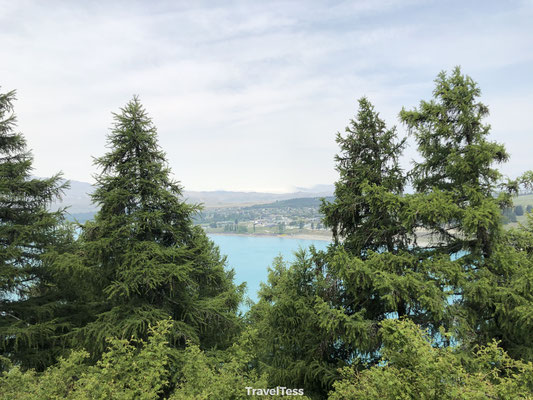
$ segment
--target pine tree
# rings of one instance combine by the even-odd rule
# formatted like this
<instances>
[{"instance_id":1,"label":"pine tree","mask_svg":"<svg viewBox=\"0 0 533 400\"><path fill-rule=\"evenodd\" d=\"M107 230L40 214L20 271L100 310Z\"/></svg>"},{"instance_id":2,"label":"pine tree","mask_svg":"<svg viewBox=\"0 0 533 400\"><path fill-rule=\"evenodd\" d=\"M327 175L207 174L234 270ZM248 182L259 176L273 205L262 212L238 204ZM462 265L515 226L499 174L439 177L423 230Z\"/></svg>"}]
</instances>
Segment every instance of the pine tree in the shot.
<instances>
[{"instance_id":1,"label":"pine tree","mask_svg":"<svg viewBox=\"0 0 533 400\"><path fill-rule=\"evenodd\" d=\"M83 225L79 241L79 249L74 256L58 257L57 269L67 269L73 259L76 264L75 269L82 282L89 282L89 289L77 302L91 304L88 312L93 320L75 331L75 341L82 339L82 345L96 354L103 351L106 337L146 338L149 326L168 318L172 318L171 345L184 346L186 339L198 343L203 347L227 346L238 328L237 311L243 289L233 285L233 272L224 270L225 260L200 227L193 226L192 217L199 208L182 201L182 188L171 178L164 154L157 145L156 129L136 96L118 114L114 114L114 126L107 139L109 151L103 156L95 159L95 164L101 168L101 173L96 176L96 188L92 199L100 208L94 220Z\"/></svg>"},{"instance_id":2,"label":"pine tree","mask_svg":"<svg viewBox=\"0 0 533 400\"><path fill-rule=\"evenodd\" d=\"M58 313L59 304L55 302L54 280L44 262L43 255L54 246L64 243L65 237L60 225L63 219L63 211L49 212L47 208L53 200L58 198L68 184L62 183L60 174L48 179L38 179L31 176L33 158L27 149L26 142L21 133L16 132L16 118L13 112L13 103L15 99L15 91L0 94L0 343L2 353L25 367L42 368L52 362L60 351L61 347L56 341L56 337L63 328Z\"/></svg>"},{"instance_id":3,"label":"pine tree","mask_svg":"<svg viewBox=\"0 0 533 400\"><path fill-rule=\"evenodd\" d=\"M283 386L287 387L304 388L307 396L313 399L325 398L329 389L338 375L337 369L344 366L348 355L345 348L340 348L322 324L315 308L315 298L334 294L335 290L330 286L331 282L317 271L313 259L314 252L312 248L310 252L302 250L295 254L296 260L288 266L280 257L275 259L269 273L268 282L263 284L258 294L259 300L251 309L247 315L253 330L254 351L257 358L259 372L267 374L269 381L269 387Z\"/></svg>"},{"instance_id":4,"label":"pine tree","mask_svg":"<svg viewBox=\"0 0 533 400\"><path fill-rule=\"evenodd\" d=\"M530 287L533 277L533 271L528 251L530 235L519 231L509 234L502 229L502 210L515 218L510 195L517 192L517 182L502 183L500 172L493 166L507 160L508 156L503 145L488 140L490 126L483 123L483 118L488 115L488 108L478 100L481 92L477 84L457 68L448 76L444 71L438 75L432 101L421 101L419 108L412 111L403 110L400 116L416 139L422 160L415 166L413 184L418 193L413 198L412 206L418 210L417 218L422 226L438 238L427 251L435 257L455 259L456 278L449 281L454 293L450 300L450 314L453 318L456 338L464 347L484 345L494 339L513 357L532 359L531 311L533 304Z\"/></svg>"},{"instance_id":5,"label":"pine tree","mask_svg":"<svg viewBox=\"0 0 533 400\"><path fill-rule=\"evenodd\" d=\"M492 195L499 190L498 184L501 179L501 173L492 165L509 160L503 144L487 141L491 126L483 124L483 118L489 114L488 107L477 100L481 92L476 83L469 77L461 74L460 68L456 67L449 77L444 71L440 73L435 81L434 99L420 102L419 108L411 111L401 110L400 118L414 135L418 145L418 151L422 157L422 161L416 164L413 173L413 185L416 191L421 194L420 201L427 204L418 215L425 228L437 234L450 252L466 251L474 255L490 256L492 247L501 231L500 217L502 205L511 206L509 195L502 193L498 199Z\"/></svg>"},{"instance_id":6,"label":"pine tree","mask_svg":"<svg viewBox=\"0 0 533 400\"><path fill-rule=\"evenodd\" d=\"M407 247L408 241L406 229L397 221L399 202L398 195L402 194L407 179L397 161L403 150L405 139L398 141L395 128L388 129L368 99L360 98L358 114L346 128L346 137L337 132L336 141L340 148L340 153L335 158L339 179L335 184L335 202L323 202L321 208L326 226L332 229L334 239L336 243L342 242L345 248L362 257L366 257L367 252L386 249L390 251Z\"/></svg>"}]
</instances>

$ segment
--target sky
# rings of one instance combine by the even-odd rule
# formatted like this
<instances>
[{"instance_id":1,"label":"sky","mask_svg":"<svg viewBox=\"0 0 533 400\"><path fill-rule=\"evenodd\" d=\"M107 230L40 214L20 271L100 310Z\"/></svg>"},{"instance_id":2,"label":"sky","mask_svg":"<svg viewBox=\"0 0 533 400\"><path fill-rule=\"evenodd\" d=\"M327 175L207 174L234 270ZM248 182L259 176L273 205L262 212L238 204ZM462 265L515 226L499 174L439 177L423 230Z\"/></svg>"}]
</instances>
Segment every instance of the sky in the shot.
<instances>
[{"instance_id":1,"label":"sky","mask_svg":"<svg viewBox=\"0 0 533 400\"><path fill-rule=\"evenodd\" d=\"M396 125L400 136L407 135L397 116L401 108L414 109L421 100L430 100L436 75L458 65L480 85L482 102L490 108L491 139L505 144L512 158L500 170L511 178L533 167L530 139L533 131L533 1L428 1L406 0L304 1L24 1L0 0L0 92L16 89L18 128L25 136L34 157L34 175L47 177L61 170L66 178L90 182L99 171L93 164L93 158L103 155L114 116L134 95L138 95L157 128L159 141L175 177L188 190L227 190L285 192L318 184L332 184L337 178L334 159L337 149L335 133L342 131L357 112L357 99L366 95L389 126ZM407 170L417 153L412 137L401 163Z\"/></svg>"}]
</instances>

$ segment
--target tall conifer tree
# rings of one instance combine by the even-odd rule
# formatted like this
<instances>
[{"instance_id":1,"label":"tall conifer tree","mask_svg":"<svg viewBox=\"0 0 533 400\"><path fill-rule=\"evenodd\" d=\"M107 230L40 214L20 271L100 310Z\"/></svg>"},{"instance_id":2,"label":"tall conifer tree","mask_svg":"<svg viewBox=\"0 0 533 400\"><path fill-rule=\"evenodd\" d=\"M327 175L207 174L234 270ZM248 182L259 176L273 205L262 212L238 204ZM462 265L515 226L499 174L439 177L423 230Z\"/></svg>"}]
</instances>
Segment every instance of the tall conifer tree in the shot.
<instances>
[{"instance_id":1,"label":"tall conifer tree","mask_svg":"<svg viewBox=\"0 0 533 400\"><path fill-rule=\"evenodd\" d=\"M203 347L228 346L238 325L237 308L241 298L241 288L233 286L233 272L224 270L225 260L200 227L193 226L192 217L199 207L184 203L181 188L171 177L164 154L157 144L156 129L136 96L118 114L114 114L114 125L107 139L108 152L94 161L102 170L96 177L96 188L92 199L100 208L94 220L83 225L78 252L74 258L79 276L90 284L90 289L78 301L92 304L89 313L93 320L76 331L84 346L97 354L103 350L107 336L146 338L149 325L168 318L172 318L171 341L173 345L183 345L187 339L200 343ZM59 257L58 268L73 261L72 257Z\"/></svg>"},{"instance_id":2,"label":"tall conifer tree","mask_svg":"<svg viewBox=\"0 0 533 400\"><path fill-rule=\"evenodd\" d=\"M346 135L337 134L336 141L340 148L340 152L335 158L339 179L335 184L335 201L330 203L324 202L321 208L326 226L331 228L336 243L342 243L346 249L362 257L366 257L367 252L384 250L393 251L406 248L408 243L407 232L403 225L398 221L399 214L398 201L393 197L402 194L407 178L398 164L398 160L403 150L405 139L398 141L395 128L388 129L386 125L367 98L360 98L358 114L345 129Z\"/></svg>"},{"instance_id":3,"label":"tall conifer tree","mask_svg":"<svg viewBox=\"0 0 533 400\"><path fill-rule=\"evenodd\" d=\"M64 239L60 227L63 217L63 211L49 212L47 208L62 192L67 186L59 175L46 179L38 179L31 176L33 158L21 133L16 132L16 118L13 112L13 103L15 99L15 91L0 94L0 350L15 362L27 367L41 368L52 362L60 350L56 337L62 328L57 318L57 306L53 280L49 270L43 264L43 254Z\"/></svg>"},{"instance_id":4,"label":"tall conifer tree","mask_svg":"<svg viewBox=\"0 0 533 400\"><path fill-rule=\"evenodd\" d=\"M413 173L413 185L417 193L421 194L420 199L428 205L419 216L425 228L435 232L447 247L449 252L467 251L474 256L481 255L489 257L501 229L500 218L502 205L510 205L510 198L508 194L502 193L498 199L493 194L498 192L501 174L493 165L507 161L508 155L503 145L487 139L491 127L482 121L490 113L487 106L477 100L481 93L477 84L469 77L462 74L458 66L449 76L442 71L435 80L434 99L420 102L419 108L411 111L401 110L400 118L415 137L422 160L416 164Z\"/></svg>"},{"instance_id":5,"label":"tall conifer tree","mask_svg":"<svg viewBox=\"0 0 533 400\"><path fill-rule=\"evenodd\" d=\"M415 136L422 159L414 168L413 183L417 192L412 203L417 205L419 223L438 239L431 247L432 253L457 259L457 278L452 282L455 293L451 307L459 334L459 338L465 347L469 345L484 345L493 339L501 341L501 346L513 356L533 360L531 346L533 342L531 315L533 303L530 286L533 281L533 271L528 241L532 239L526 229L507 233L502 228L501 210L512 206L511 194L517 190L517 182L501 183L502 177L495 165L507 161L508 155L503 145L489 140L490 126L482 122L490 110L478 100L481 93L477 84L457 67L449 75L444 72L438 74L432 100L421 102L419 107L411 111L402 110L400 117Z\"/></svg>"}]
</instances>

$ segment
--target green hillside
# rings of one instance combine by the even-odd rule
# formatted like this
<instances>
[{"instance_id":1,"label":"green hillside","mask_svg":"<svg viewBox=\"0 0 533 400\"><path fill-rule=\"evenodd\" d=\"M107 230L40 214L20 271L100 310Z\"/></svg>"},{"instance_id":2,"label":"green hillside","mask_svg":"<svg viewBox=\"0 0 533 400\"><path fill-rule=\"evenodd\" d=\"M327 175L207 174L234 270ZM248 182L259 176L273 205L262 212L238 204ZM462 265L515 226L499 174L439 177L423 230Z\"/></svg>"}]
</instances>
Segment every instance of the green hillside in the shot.
<instances>
[{"instance_id":1,"label":"green hillside","mask_svg":"<svg viewBox=\"0 0 533 400\"><path fill-rule=\"evenodd\" d=\"M247 207L245 209L254 209L277 208L295 208L310 207L314 207L318 208L321 204L321 197L313 197L311 198L296 198L285 200L280 200L272 203L264 204L260 204ZM333 196L329 196L324 198L328 201L333 201L334 197Z\"/></svg>"},{"instance_id":2,"label":"green hillside","mask_svg":"<svg viewBox=\"0 0 533 400\"><path fill-rule=\"evenodd\" d=\"M516 227L520 224L526 223L527 219L527 206L533 207L533 194L526 194L524 195L520 195L514 198L513 199L513 204L515 208L512 210L515 212L516 222L510 222L505 225L507 228ZM523 210L523 215L516 215L516 206L522 206Z\"/></svg>"}]
</instances>

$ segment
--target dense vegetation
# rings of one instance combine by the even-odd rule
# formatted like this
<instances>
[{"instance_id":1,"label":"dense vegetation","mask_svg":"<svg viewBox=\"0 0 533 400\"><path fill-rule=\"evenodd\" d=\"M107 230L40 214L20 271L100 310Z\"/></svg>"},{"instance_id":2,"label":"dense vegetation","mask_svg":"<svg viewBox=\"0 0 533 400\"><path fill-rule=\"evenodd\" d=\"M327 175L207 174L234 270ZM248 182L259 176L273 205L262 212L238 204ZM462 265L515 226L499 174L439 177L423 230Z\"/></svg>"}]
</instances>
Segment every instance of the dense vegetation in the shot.
<instances>
[{"instance_id":1,"label":"dense vegetation","mask_svg":"<svg viewBox=\"0 0 533 400\"><path fill-rule=\"evenodd\" d=\"M73 226L64 220L64 210L46 211L50 202L62 192L57 179L37 180L30 177L32 161L21 134L14 132L13 91L0 96L0 317L1 355L0 399L96 398L139 399L248 399L252 389L279 388L263 398L280 398L279 387L304 390L306 399L503 399L532 398L533 384L533 217L520 227L504 231L501 211L513 208L512 198L521 188L532 189L533 172L514 180L504 180L496 166L508 160L504 145L489 141L490 127L482 122L489 109L479 101L480 91L476 83L457 68L449 74L438 74L432 100L422 101L417 109L400 111L400 119L415 140L420 157L411 171L404 171L398 162L405 144L394 127L388 128L367 98L359 99L359 108L344 134L338 133L337 180L334 198L323 200L320 210L335 239L326 251L301 250L290 266L277 257L259 294L259 300L245 316L238 312L244 287L237 287L218 250L192 220L198 209L183 202L180 185L171 180L165 157L157 143L156 129L136 96L117 115L107 143L108 153L94 160L100 169L93 199L100 209L94 220ZM527 214L529 210L516 206L514 214Z\"/></svg>"}]
</instances>

